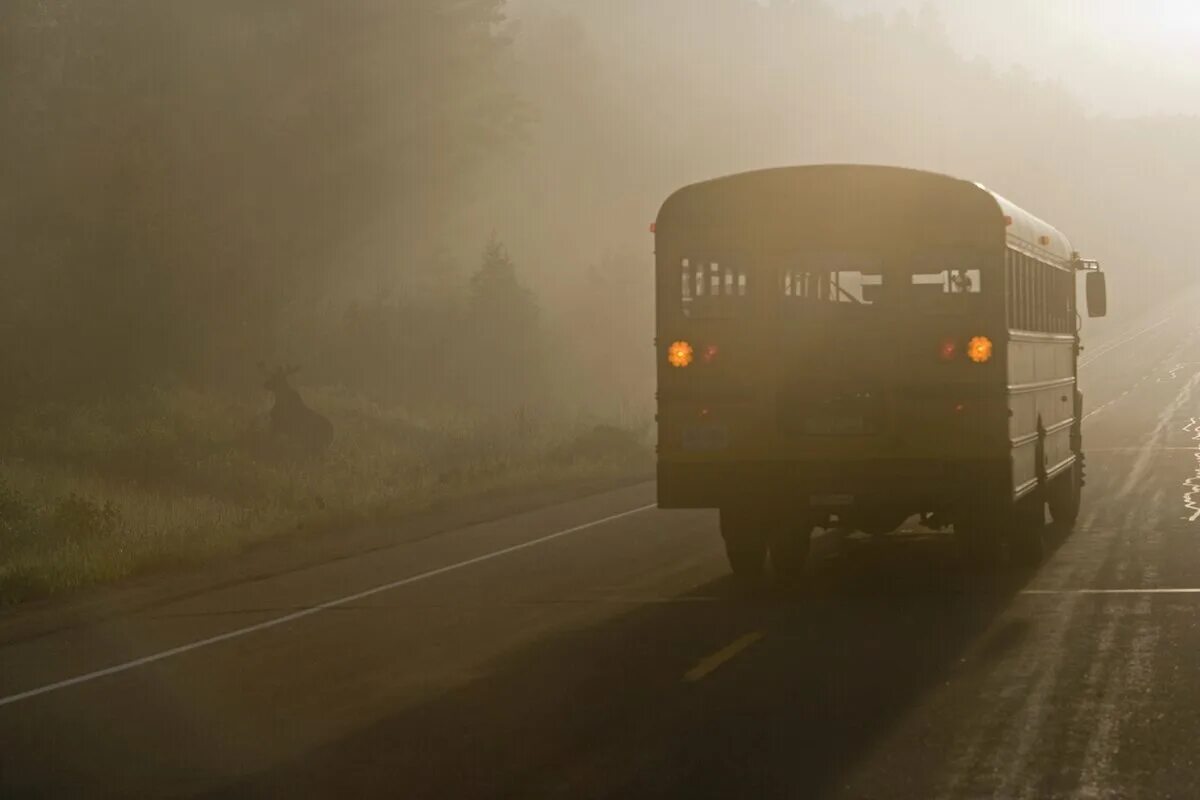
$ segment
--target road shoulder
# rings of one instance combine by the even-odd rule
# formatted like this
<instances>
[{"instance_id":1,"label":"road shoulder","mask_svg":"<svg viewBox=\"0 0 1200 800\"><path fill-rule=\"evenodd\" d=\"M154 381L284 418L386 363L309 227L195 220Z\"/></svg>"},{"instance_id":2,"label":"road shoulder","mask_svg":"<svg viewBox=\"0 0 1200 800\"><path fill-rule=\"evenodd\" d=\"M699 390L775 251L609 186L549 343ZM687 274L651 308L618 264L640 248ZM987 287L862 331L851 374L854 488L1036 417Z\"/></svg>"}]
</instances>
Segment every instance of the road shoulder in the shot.
<instances>
[{"instance_id":1,"label":"road shoulder","mask_svg":"<svg viewBox=\"0 0 1200 800\"><path fill-rule=\"evenodd\" d=\"M421 541L465 527L557 505L650 481L651 473L635 472L625 476L574 480L550 486L529 486L484 492L475 496L448 501L397 518L360 524L343 531L321 529L267 540L243 552L198 565L166 570L71 594L23 604L0 611L0 646L22 642L122 615L149 609L206 592L270 578Z\"/></svg>"}]
</instances>

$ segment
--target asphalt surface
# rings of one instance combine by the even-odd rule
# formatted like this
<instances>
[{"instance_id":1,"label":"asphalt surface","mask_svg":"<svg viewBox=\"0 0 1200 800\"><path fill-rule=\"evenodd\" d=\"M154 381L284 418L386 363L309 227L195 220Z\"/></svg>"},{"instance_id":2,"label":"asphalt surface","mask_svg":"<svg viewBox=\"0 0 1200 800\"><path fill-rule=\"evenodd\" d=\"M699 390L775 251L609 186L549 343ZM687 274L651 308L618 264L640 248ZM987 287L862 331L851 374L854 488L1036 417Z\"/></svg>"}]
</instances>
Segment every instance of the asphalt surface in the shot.
<instances>
[{"instance_id":1,"label":"asphalt surface","mask_svg":"<svg viewBox=\"0 0 1200 800\"><path fill-rule=\"evenodd\" d=\"M299 568L230 582L136 609L55 623L53 609L40 611L35 625L0 619L0 796L440 797L1200 798L1200 382L1200 315L1185 310L1086 354L1088 485L1080 524L1070 536L1052 532L1054 550L1040 569L979 578L961 569L951 537L920 531L877 539L822 537L817 540L807 588L796 594L739 595L729 581L713 513L655 511L653 483L634 485Z\"/></svg>"}]
</instances>

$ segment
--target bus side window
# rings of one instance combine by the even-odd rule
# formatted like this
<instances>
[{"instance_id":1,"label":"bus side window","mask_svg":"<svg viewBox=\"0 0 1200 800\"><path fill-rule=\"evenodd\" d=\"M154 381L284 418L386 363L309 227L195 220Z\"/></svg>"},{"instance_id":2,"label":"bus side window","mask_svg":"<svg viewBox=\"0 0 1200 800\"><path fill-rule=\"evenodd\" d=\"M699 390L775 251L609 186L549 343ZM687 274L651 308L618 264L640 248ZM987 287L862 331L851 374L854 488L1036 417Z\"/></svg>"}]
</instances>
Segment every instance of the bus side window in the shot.
<instances>
[{"instance_id":1,"label":"bus side window","mask_svg":"<svg viewBox=\"0 0 1200 800\"><path fill-rule=\"evenodd\" d=\"M1018 303L1016 289L1016 253L1008 248L1005 259L1005 289L1008 327L1017 328L1016 317Z\"/></svg>"},{"instance_id":2,"label":"bus side window","mask_svg":"<svg viewBox=\"0 0 1200 800\"><path fill-rule=\"evenodd\" d=\"M1053 325L1051 320L1052 296L1052 288L1053 267L1044 264L1040 267L1042 275L1041 286L1042 284L1042 323L1044 331L1049 332L1053 331Z\"/></svg>"},{"instance_id":3,"label":"bus side window","mask_svg":"<svg viewBox=\"0 0 1200 800\"><path fill-rule=\"evenodd\" d=\"M1061 291L1060 293L1061 282L1060 280L1061 272L1056 268L1050 271L1050 277L1048 301L1051 329L1057 333L1062 333L1062 315L1060 305Z\"/></svg>"},{"instance_id":4,"label":"bus side window","mask_svg":"<svg viewBox=\"0 0 1200 800\"><path fill-rule=\"evenodd\" d=\"M1022 258L1023 264L1023 291L1024 295L1023 308L1023 320L1022 329L1032 331L1036 329L1035 306L1036 301L1035 288L1034 260L1025 254Z\"/></svg>"},{"instance_id":5,"label":"bus side window","mask_svg":"<svg viewBox=\"0 0 1200 800\"><path fill-rule=\"evenodd\" d=\"M1017 327L1022 330L1029 328L1028 313L1029 298L1028 293L1028 267L1027 258L1022 254L1018 254L1018 301L1017 306L1018 312Z\"/></svg>"},{"instance_id":6,"label":"bus side window","mask_svg":"<svg viewBox=\"0 0 1200 800\"><path fill-rule=\"evenodd\" d=\"M1049 323L1049 330L1054 333L1063 333L1062 328L1060 304L1060 270L1054 268L1049 271L1048 311Z\"/></svg>"},{"instance_id":7,"label":"bus side window","mask_svg":"<svg viewBox=\"0 0 1200 800\"><path fill-rule=\"evenodd\" d=\"M1039 290L1039 325L1041 331L1049 332L1051 328L1049 316L1050 306L1050 293L1049 289L1051 276L1050 269L1047 265L1039 263L1038 266L1039 278L1038 282Z\"/></svg>"},{"instance_id":8,"label":"bus side window","mask_svg":"<svg viewBox=\"0 0 1200 800\"><path fill-rule=\"evenodd\" d=\"M1018 253L1015 257L1016 263L1015 267L1016 275L1016 304L1015 327L1022 330L1027 328L1026 312L1028 301L1026 287L1026 260L1024 255Z\"/></svg>"},{"instance_id":9,"label":"bus side window","mask_svg":"<svg viewBox=\"0 0 1200 800\"><path fill-rule=\"evenodd\" d=\"M1025 266L1026 304L1026 312L1025 329L1032 331L1037 329L1036 310L1036 269L1034 261L1030 256L1024 256Z\"/></svg>"},{"instance_id":10,"label":"bus side window","mask_svg":"<svg viewBox=\"0 0 1200 800\"><path fill-rule=\"evenodd\" d=\"M1051 332L1058 332L1057 289L1057 280L1058 272L1057 268L1052 267L1047 269L1047 280L1046 284L1047 288L1046 298L1047 330Z\"/></svg>"},{"instance_id":11,"label":"bus side window","mask_svg":"<svg viewBox=\"0 0 1200 800\"><path fill-rule=\"evenodd\" d=\"M1065 272L1061 275L1063 286L1062 293L1063 311L1065 319L1064 333L1075 333L1075 328L1074 308L1075 302L1075 282L1073 273L1069 272Z\"/></svg>"},{"instance_id":12,"label":"bus side window","mask_svg":"<svg viewBox=\"0 0 1200 800\"><path fill-rule=\"evenodd\" d=\"M1034 259L1033 263L1034 277L1034 329L1040 332L1046 331L1044 316L1045 306L1044 298L1045 294L1044 289L1045 268L1043 264Z\"/></svg>"},{"instance_id":13,"label":"bus side window","mask_svg":"<svg viewBox=\"0 0 1200 800\"><path fill-rule=\"evenodd\" d=\"M1027 314L1026 329L1035 332L1038 328L1037 313L1037 269L1035 261L1030 257L1026 256L1027 284Z\"/></svg>"},{"instance_id":14,"label":"bus side window","mask_svg":"<svg viewBox=\"0 0 1200 800\"><path fill-rule=\"evenodd\" d=\"M1057 331L1060 333L1069 333L1069 303L1066 296L1064 280L1067 274L1060 270L1055 270L1055 292L1054 297Z\"/></svg>"},{"instance_id":15,"label":"bus side window","mask_svg":"<svg viewBox=\"0 0 1200 800\"><path fill-rule=\"evenodd\" d=\"M1035 330L1043 332L1046 328L1044 321L1044 284L1045 270L1043 265L1039 262L1035 260L1033 265L1034 273L1034 312Z\"/></svg>"},{"instance_id":16,"label":"bus side window","mask_svg":"<svg viewBox=\"0 0 1200 800\"><path fill-rule=\"evenodd\" d=\"M1030 330L1039 331L1044 329L1041 318L1042 304L1042 288L1041 284L1042 272L1042 264L1030 256L1029 260L1030 278Z\"/></svg>"},{"instance_id":17,"label":"bus side window","mask_svg":"<svg viewBox=\"0 0 1200 800\"><path fill-rule=\"evenodd\" d=\"M1055 275L1056 285L1055 300L1054 298L1057 324L1057 332L1069 334L1073 332L1072 298L1074 285L1071 272L1056 270Z\"/></svg>"}]
</instances>

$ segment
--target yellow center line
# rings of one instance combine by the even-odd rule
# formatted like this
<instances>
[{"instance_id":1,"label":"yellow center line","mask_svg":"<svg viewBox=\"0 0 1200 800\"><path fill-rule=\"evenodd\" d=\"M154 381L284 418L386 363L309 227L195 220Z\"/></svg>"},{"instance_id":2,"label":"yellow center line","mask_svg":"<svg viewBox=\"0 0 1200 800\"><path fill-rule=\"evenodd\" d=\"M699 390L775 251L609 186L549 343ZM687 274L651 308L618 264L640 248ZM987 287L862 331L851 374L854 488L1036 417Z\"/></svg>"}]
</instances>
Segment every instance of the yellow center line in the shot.
<instances>
[{"instance_id":1,"label":"yellow center line","mask_svg":"<svg viewBox=\"0 0 1200 800\"><path fill-rule=\"evenodd\" d=\"M752 632L742 636L720 650L702 659L684 675L684 682L695 682L701 680L753 644L763 638L764 634L760 632Z\"/></svg>"}]
</instances>

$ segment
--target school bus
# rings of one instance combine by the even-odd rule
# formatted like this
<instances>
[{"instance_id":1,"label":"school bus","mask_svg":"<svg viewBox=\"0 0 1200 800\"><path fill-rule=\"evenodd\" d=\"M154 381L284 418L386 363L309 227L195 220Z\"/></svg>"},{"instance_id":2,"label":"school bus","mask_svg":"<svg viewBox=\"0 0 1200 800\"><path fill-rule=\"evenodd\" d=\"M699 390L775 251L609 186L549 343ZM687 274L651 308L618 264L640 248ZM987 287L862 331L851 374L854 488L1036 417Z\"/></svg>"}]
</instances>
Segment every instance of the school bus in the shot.
<instances>
[{"instance_id":1,"label":"school bus","mask_svg":"<svg viewBox=\"0 0 1200 800\"><path fill-rule=\"evenodd\" d=\"M655 223L658 444L657 491L661 508L715 508L734 575L759 580L770 569L779 581L793 580L802 573L813 528L829 527L883 534L918 514L926 526L955 529L973 559L1036 561L1041 555L1045 507L1056 523L1070 527L1078 514L1084 478L1076 274L1087 272L1087 303L1092 317L1105 314L1105 278L1096 262L1079 257L1061 232L982 185L934 173L883 166L827 165L772 169L730 176L682 188L665 201Z\"/></svg>"}]
</instances>

